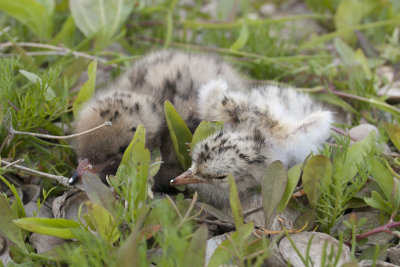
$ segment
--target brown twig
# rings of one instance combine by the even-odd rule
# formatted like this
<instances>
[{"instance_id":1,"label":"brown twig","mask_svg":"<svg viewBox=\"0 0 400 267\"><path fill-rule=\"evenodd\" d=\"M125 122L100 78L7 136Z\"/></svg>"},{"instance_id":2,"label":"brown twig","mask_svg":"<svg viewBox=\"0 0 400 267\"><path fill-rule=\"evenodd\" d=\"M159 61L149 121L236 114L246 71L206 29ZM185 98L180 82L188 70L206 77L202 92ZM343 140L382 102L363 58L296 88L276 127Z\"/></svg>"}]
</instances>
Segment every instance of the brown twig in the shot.
<instances>
[{"instance_id":1,"label":"brown twig","mask_svg":"<svg viewBox=\"0 0 400 267\"><path fill-rule=\"evenodd\" d=\"M3 160L1 160L1 164L3 164L9 167L20 170L25 172L43 177L49 178L50 179L55 180L62 185L68 187L70 187L68 182L69 180L69 178L62 176L54 175L42 172L35 170L19 165Z\"/></svg>"}]
</instances>

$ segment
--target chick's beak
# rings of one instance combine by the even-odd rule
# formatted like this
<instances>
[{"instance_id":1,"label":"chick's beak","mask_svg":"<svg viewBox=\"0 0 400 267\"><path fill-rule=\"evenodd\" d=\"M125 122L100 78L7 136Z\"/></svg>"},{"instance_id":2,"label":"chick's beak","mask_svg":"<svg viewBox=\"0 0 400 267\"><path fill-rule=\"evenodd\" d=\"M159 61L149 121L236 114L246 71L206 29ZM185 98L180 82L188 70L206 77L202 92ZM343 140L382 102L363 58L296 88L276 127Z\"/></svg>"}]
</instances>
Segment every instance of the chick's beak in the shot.
<instances>
[{"instance_id":1,"label":"chick's beak","mask_svg":"<svg viewBox=\"0 0 400 267\"><path fill-rule=\"evenodd\" d=\"M88 159L86 158L79 162L79 164L76 170L72 176L69 180L69 185L73 185L77 183L79 179L83 174L92 170L93 168L94 167L90 164Z\"/></svg>"},{"instance_id":2,"label":"chick's beak","mask_svg":"<svg viewBox=\"0 0 400 267\"><path fill-rule=\"evenodd\" d=\"M207 183L209 182L205 179L200 177L193 174L191 169L188 170L170 181L170 184L174 186L179 185L190 184Z\"/></svg>"}]
</instances>

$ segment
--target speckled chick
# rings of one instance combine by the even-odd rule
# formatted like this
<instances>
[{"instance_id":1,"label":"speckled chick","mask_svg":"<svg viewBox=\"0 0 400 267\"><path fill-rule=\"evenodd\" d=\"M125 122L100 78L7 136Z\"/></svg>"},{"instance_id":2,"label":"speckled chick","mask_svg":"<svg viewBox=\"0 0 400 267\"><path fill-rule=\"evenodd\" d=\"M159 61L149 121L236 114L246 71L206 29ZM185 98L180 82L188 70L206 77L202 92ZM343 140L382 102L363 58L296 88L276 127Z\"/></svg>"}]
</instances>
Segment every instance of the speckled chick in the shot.
<instances>
[{"instance_id":1,"label":"speckled chick","mask_svg":"<svg viewBox=\"0 0 400 267\"><path fill-rule=\"evenodd\" d=\"M315 151L317 146L329 137L330 130L330 126L333 120L333 116L332 112L323 109L322 106L312 99L305 93L298 92L293 88L274 85L262 86L246 91L230 90L230 85L225 81L220 79L204 85L200 90L198 99L199 113L200 117L207 120L220 120L236 125L246 122L258 128L269 141L279 146L287 156L289 166L303 160L311 151Z\"/></svg>"},{"instance_id":2,"label":"speckled chick","mask_svg":"<svg viewBox=\"0 0 400 267\"><path fill-rule=\"evenodd\" d=\"M311 151L315 151L329 136L332 114L328 111L323 111L309 96L297 92L291 88L280 88L273 86L256 88L247 93L234 92L226 90L227 85L218 81L203 87L199 97L199 104L202 115L209 119L216 120L223 120L228 122L223 130L213 134L197 144L193 149L192 156L192 164L189 170L171 181L173 185L187 184L188 191L197 191L201 200L221 209L227 209L229 205L229 186L226 176L233 173L241 200L245 201L259 192L261 179L267 166L275 160L279 160L287 167L302 162ZM205 110L201 104L209 105ZM209 101L204 101L206 94Z\"/></svg>"},{"instance_id":3,"label":"speckled chick","mask_svg":"<svg viewBox=\"0 0 400 267\"><path fill-rule=\"evenodd\" d=\"M169 180L179 173L180 169L173 151L163 111L164 100L170 100L191 130L195 129L200 121L197 112L197 92L201 86L213 79L224 79L232 90L239 90L245 87L240 75L229 65L214 55L201 55L169 50L165 50L148 54L136 62L133 67L118 79L115 83L104 89L97 92L93 98L85 105L76 121L76 131L81 132L108 121L112 121L112 126L102 128L94 132L78 137L75 143L77 155L80 161L86 158L96 171L99 176L104 179L106 175L115 173L124 152L136 131L136 127L143 123L146 131L146 145L151 150L160 146L164 163L155 179L156 183L155 190L162 190L169 185Z\"/></svg>"}]
</instances>

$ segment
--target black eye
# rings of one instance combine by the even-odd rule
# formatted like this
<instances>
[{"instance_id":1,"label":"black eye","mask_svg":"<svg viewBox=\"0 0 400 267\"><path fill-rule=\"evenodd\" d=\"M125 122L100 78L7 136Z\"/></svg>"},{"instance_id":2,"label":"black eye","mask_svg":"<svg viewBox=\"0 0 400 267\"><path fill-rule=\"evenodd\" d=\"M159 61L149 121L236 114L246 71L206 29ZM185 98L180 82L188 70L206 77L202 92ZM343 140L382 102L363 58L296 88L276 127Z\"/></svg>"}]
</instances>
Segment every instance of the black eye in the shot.
<instances>
[{"instance_id":1,"label":"black eye","mask_svg":"<svg viewBox=\"0 0 400 267\"><path fill-rule=\"evenodd\" d=\"M122 154L124 153L128 146L121 146L119 149L119 153Z\"/></svg>"},{"instance_id":2,"label":"black eye","mask_svg":"<svg viewBox=\"0 0 400 267\"><path fill-rule=\"evenodd\" d=\"M131 130L133 132L134 132L138 129L136 127L132 127Z\"/></svg>"},{"instance_id":3,"label":"black eye","mask_svg":"<svg viewBox=\"0 0 400 267\"><path fill-rule=\"evenodd\" d=\"M216 179L217 179L221 180L226 178L228 176L225 175L223 176L216 177Z\"/></svg>"}]
</instances>

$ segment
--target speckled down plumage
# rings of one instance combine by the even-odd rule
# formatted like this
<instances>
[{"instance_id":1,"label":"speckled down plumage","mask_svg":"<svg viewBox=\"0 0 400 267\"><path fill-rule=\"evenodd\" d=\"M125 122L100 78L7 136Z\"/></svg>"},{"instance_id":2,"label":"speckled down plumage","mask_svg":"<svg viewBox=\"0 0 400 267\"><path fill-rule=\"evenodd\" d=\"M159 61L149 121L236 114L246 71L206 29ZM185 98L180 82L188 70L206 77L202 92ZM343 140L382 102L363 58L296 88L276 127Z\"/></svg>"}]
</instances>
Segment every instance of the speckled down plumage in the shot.
<instances>
[{"instance_id":1,"label":"speckled down plumage","mask_svg":"<svg viewBox=\"0 0 400 267\"><path fill-rule=\"evenodd\" d=\"M211 82L201 88L199 95L199 110L200 116L212 120L222 120L226 122L224 129L208 137L200 142L193 148L192 157L192 165L189 171L189 176L196 182L187 184L189 191L197 191L201 200L223 209L229 208L229 186L226 176L233 173L240 197L244 202L260 192L260 181L267 166L275 160L280 160L287 168L303 161L310 152L315 151L329 136L333 116L331 112L324 110L314 101L308 95L296 92L293 88L282 88L275 86L258 87L248 92L231 91L228 84L221 80ZM185 183L184 175L172 181L179 180Z\"/></svg>"},{"instance_id":2,"label":"speckled down plumage","mask_svg":"<svg viewBox=\"0 0 400 267\"><path fill-rule=\"evenodd\" d=\"M98 166L100 177L104 178L106 174L114 174L118 166L124 151L134 135L137 125L143 123L146 130L146 145L151 150L160 146L164 163L156 179L156 190L160 190L169 185L168 181L178 173L180 169L173 151L163 112L163 104L165 100L170 100L191 130L195 129L200 120L197 111L197 92L200 87L211 80L220 78L225 79L234 90L244 88L244 84L239 74L229 65L214 55L201 55L168 50L148 54L136 62L133 67L107 88L98 91L82 110L76 121L76 131L81 132L103 123L109 119L112 123L112 127L104 127L97 131L78 137L75 142L78 159L88 158L91 164Z\"/></svg>"}]
</instances>

